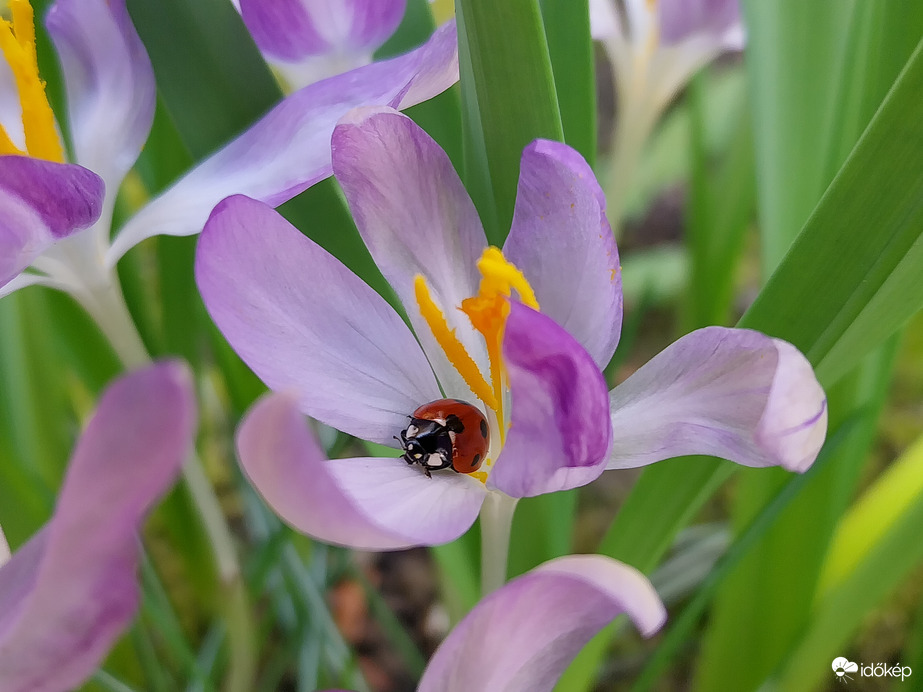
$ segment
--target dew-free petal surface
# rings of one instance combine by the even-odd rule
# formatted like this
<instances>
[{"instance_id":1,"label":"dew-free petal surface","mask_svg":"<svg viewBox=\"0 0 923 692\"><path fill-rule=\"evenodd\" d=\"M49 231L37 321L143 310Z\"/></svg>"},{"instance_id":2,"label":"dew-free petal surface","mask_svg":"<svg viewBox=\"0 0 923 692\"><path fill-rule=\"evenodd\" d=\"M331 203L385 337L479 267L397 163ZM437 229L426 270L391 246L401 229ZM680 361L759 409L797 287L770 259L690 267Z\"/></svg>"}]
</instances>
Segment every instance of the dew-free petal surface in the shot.
<instances>
[{"instance_id":1,"label":"dew-free petal surface","mask_svg":"<svg viewBox=\"0 0 923 692\"><path fill-rule=\"evenodd\" d=\"M123 0L57 0L47 14L46 24L61 62L67 94L67 108L76 162L96 172L105 180L113 199L124 176L135 162L148 136L154 116L156 92L152 67L144 47L132 24Z\"/></svg>"},{"instance_id":2,"label":"dew-free petal surface","mask_svg":"<svg viewBox=\"0 0 923 692\"><path fill-rule=\"evenodd\" d=\"M111 266L129 249L142 240L157 234L184 236L200 232L212 208L222 199L233 194L244 194L272 205L278 206L331 174L330 138L337 121L352 108L364 105L386 104L403 109L433 97L454 84L458 78L458 59L455 26L453 22L438 29L425 45L402 56L373 64L312 84L286 98L241 135L199 164L132 218L118 234L106 260Z\"/></svg>"},{"instance_id":3,"label":"dew-free petal surface","mask_svg":"<svg viewBox=\"0 0 923 692\"><path fill-rule=\"evenodd\" d=\"M792 471L804 471L815 459L825 439L827 418L826 397L805 357L790 344L750 330L710 327L690 333L661 352L610 393L613 440L607 468L639 467L664 459L693 454L712 455L753 467L780 465Z\"/></svg>"},{"instance_id":4,"label":"dew-free petal surface","mask_svg":"<svg viewBox=\"0 0 923 692\"><path fill-rule=\"evenodd\" d=\"M75 687L92 672L133 617L139 601L137 581L138 544L137 531L146 512L174 481L193 438L195 411L190 375L182 365L166 362L121 378L103 394L95 415L75 448L52 519L0 569L0 688L6 692L57 692Z\"/></svg>"},{"instance_id":5,"label":"dew-free petal surface","mask_svg":"<svg viewBox=\"0 0 923 692\"><path fill-rule=\"evenodd\" d=\"M334 173L346 196L358 228L374 260L399 297L447 395L471 400L470 390L435 341L419 310L414 291L414 277L421 274L427 281L432 298L441 309L449 325L485 374L488 370L483 338L474 331L466 315L457 309L464 299L477 294L480 278L475 264L488 244L477 212L447 155L429 135L407 117L390 108L371 108L351 112L337 127L332 138Z\"/></svg>"},{"instance_id":6,"label":"dew-free petal surface","mask_svg":"<svg viewBox=\"0 0 923 692\"><path fill-rule=\"evenodd\" d=\"M268 394L251 409L237 432L237 449L243 470L267 504L294 528L322 541L364 550L387 550L446 543L460 536L471 526L477 516L486 491L481 483L467 476L450 472L438 472L428 479L419 467L410 467L400 458L362 458L327 460L315 438L308 429L293 397L285 394Z\"/></svg>"},{"instance_id":7,"label":"dew-free petal surface","mask_svg":"<svg viewBox=\"0 0 923 692\"><path fill-rule=\"evenodd\" d=\"M592 170L579 153L566 145L545 140L536 140L524 149L512 227L504 247L504 255L522 271L534 290L542 312L552 318L579 341L602 369L607 365L618 343L622 319L621 267L611 228L605 214L605 198Z\"/></svg>"},{"instance_id":8,"label":"dew-free petal surface","mask_svg":"<svg viewBox=\"0 0 923 692\"><path fill-rule=\"evenodd\" d=\"M441 398L434 375L413 335L390 305L338 260L302 234L269 206L240 195L223 200L215 209L201 237L196 254L196 280L210 316L238 354L272 390L295 390L302 411L318 420L363 439L394 445L393 437L406 425L406 416L422 403Z\"/></svg>"},{"instance_id":9,"label":"dew-free petal surface","mask_svg":"<svg viewBox=\"0 0 923 692\"><path fill-rule=\"evenodd\" d=\"M643 635L650 636L661 627L666 617L664 607L648 580L633 568L603 556L575 555L553 560L512 581L482 600L450 633L429 661L417 692L470 692L477 690L496 692L543 692L551 690L571 660L596 633L620 614L626 613Z\"/></svg>"},{"instance_id":10,"label":"dew-free petal surface","mask_svg":"<svg viewBox=\"0 0 923 692\"><path fill-rule=\"evenodd\" d=\"M603 375L590 356L574 338L547 316L515 302L511 302L511 310L506 325L503 348L511 392L511 421L505 444L489 477L489 483L512 497L523 497L564 490L584 485L603 473L611 436L608 395Z\"/></svg>"}]
</instances>

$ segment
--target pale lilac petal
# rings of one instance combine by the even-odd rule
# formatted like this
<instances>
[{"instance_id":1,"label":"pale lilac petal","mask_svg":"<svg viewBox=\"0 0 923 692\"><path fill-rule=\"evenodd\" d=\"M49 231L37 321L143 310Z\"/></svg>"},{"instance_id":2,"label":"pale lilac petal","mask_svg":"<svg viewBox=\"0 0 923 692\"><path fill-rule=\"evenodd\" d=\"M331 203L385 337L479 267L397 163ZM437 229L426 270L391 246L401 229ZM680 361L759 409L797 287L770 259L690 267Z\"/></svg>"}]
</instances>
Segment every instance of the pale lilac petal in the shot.
<instances>
[{"instance_id":1,"label":"pale lilac petal","mask_svg":"<svg viewBox=\"0 0 923 692\"><path fill-rule=\"evenodd\" d=\"M64 74L68 100L67 105L76 162L96 172L105 180L111 195L115 194L124 176L135 162L150 131L155 109L155 88L153 70L144 48L132 24L123 0L57 0L47 14L46 25L57 50Z\"/></svg>"},{"instance_id":2,"label":"pale lilac petal","mask_svg":"<svg viewBox=\"0 0 923 692\"><path fill-rule=\"evenodd\" d=\"M827 412L825 395L804 356L789 344L751 330L710 327L693 332L674 343L610 392L613 445L608 461L608 469L641 466L672 457L697 454L717 456L748 466L759 467L779 465L793 471L804 471L814 462L826 435Z\"/></svg>"},{"instance_id":3,"label":"pale lilac petal","mask_svg":"<svg viewBox=\"0 0 923 692\"><path fill-rule=\"evenodd\" d=\"M92 224L100 214L103 191L103 184L99 177L80 166L56 163L20 156L0 156L0 288L12 281L45 250L58 240Z\"/></svg>"},{"instance_id":4,"label":"pale lilac petal","mask_svg":"<svg viewBox=\"0 0 923 692\"><path fill-rule=\"evenodd\" d=\"M489 372L484 341L473 329L466 315L457 309L464 299L477 294L480 278L475 264L488 244L476 210L446 153L411 119L389 108L371 108L353 111L336 127L333 137L333 170L344 192L358 228L374 260L399 297L447 395L469 400L474 396L435 340L420 312L415 296L414 276L425 276L433 299L441 309L449 325L484 372Z\"/></svg>"},{"instance_id":5,"label":"pale lilac petal","mask_svg":"<svg viewBox=\"0 0 923 692\"><path fill-rule=\"evenodd\" d=\"M439 29L425 45L403 56L369 65L306 87L285 99L244 133L198 165L129 221L116 238L106 260L111 266L129 249L145 238L160 234L181 236L199 233L212 209L221 199L238 192L276 206L286 201L331 174L330 137L338 120L350 109L364 105L385 104L405 108L436 96L458 80L458 59L455 27L453 23Z\"/></svg>"},{"instance_id":6,"label":"pale lilac petal","mask_svg":"<svg viewBox=\"0 0 923 692\"><path fill-rule=\"evenodd\" d=\"M446 543L459 537L474 523L486 492L482 483L468 476L444 471L428 479L418 467L410 467L400 458L364 458L327 460L298 409L295 399L285 394L270 394L261 399L249 412L238 430L237 447L242 467L253 485L271 507L291 526L322 541L367 550L387 550Z\"/></svg>"},{"instance_id":7,"label":"pale lilac petal","mask_svg":"<svg viewBox=\"0 0 923 692\"><path fill-rule=\"evenodd\" d=\"M8 543L2 530L2 527L0 527L0 569L8 561L11 555Z\"/></svg>"},{"instance_id":8,"label":"pale lilac petal","mask_svg":"<svg viewBox=\"0 0 923 692\"><path fill-rule=\"evenodd\" d=\"M145 513L175 480L184 456L192 442L195 409L189 373L176 363L158 365L120 379L104 393L96 413L76 447L51 521L0 569L0 688L6 692L57 692L75 687L95 669L118 636L133 619L139 598L136 576L138 556L137 531Z\"/></svg>"},{"instance_id":9,"label":"pale lilac petal","mask_svg":"<svg viewBox=\"0 0 923 692\"><path fill-rule=\"evenodd\" d=\"M661 42L668 45L677 43L698 34L706 35L722 40L724 36L741 34L742 21L739 4L739 0L659 0L657 7L659 18Z\"/></svg>"},{"instance_id":10,"label":"pale lilac petal","mask_svg":"<svg viewBox=\"0 0 923 692\"><path fill-rule=\"evenodd\" d=\"M0 124L6 132L14 145L21 151L26 151L25 139L22 121L22 110L18 90L13 73L5 59L0 59Z\"/></svg>"},{"instance_id":11,"label":"pale lilac petal","mask_svg":"<svg viewBox=\"0 0 923 692\"><path fill-rule=\"evenodd\" d=\"M618 343L622 319L621 267L612 231L605 214L605 198L592 170L579 153L564 144L545 140L537 140L524 149L512 227L504 248L504 255L522 271L534 290L542 311L568 331L593 357L600 369L607 365Z\"/></svg>"},{"instance_id":12,"label":"pale lilac petal","mask_svg":"<svg viewBox=\"0 0 923 692\"><path fill-rule=\"evenodd\" d=\"M628 615L643 635L650 636L660 628L666 619L665 609L650 582L634 568L606 557L591 555L573 555L553 560L514 580L485 598L454 628L429 661L417 692L470 692L477 690L496 692L543 692L551 690L569 663L599 630L623 613Z\"/></svg>"},{"instance_id":13,"label":"pale lilac petal","mask_svg":"<svg viewBox=\"0 0 923 692\"><path fill-rule=\"evenodd\" d=\"M513 301L505 330L503 349L511 393L511 421L505 445L489 477L490 484L513 497L524 497L573 488L589 483L603 472L611 438L606 381L590 356L568 333L548 317Z\"/></svg>"},{"instance_id":14,"label":"pale lilac petal","mask_svg":"<svg viewBox=\"0 0 923 692\"><path fill-rule=\"evenodd\" d=\"M303 413L360 438L393 445L393 437L406 425L407 415L423 403L440 398L438 386L429 365L409 329L386 302L339 261L301 233L268 206L240 195L220 202L207 223L197 248L196 275L199 289L211 317L238 354L272 390L295 390Z\"/></svg>"},{"instance_id":15,"label":"pale lilac petal","mask_svg":"<svg viewBox=\"0 0 923 692\"><path fill-rule=\"evenodd\" d=\"M406 0L241 0L240 9L243 19L257 44L264 53L278 60L294 62L307 57L332 52L364 51L369 54L382 44L396 29L404 13Z\"/></svg>"}]
</instances>

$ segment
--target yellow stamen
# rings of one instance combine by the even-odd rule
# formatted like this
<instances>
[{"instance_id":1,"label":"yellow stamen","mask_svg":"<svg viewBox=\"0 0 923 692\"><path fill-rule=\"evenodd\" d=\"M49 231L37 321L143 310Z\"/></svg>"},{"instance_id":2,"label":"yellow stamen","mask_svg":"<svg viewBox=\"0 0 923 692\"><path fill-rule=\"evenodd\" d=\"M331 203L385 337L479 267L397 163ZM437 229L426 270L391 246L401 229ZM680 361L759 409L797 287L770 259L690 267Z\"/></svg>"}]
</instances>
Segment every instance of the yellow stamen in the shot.
<instances>
[{"instance_id":1,"label":"yellow stamen","mask_svg":"<svg viewBox=\"0 0 923 692\"><path fill-rule=\"evenodd\" d=\"M484 484L486 484L488 477L488 472L484 471L474 471L467 474L467 475L472 477Z\"/></svg>"},{"instance_id":2,"label":"yellow stamen","mask_svg":"<svg viewBox=\"0 0 923 692\"><path fill-rule=\"evenodd\" d=\"M422 316L430 328L437 342L442 348L451 363L456 369L477 397L490 407L497 411L498 404L489 384L485 380L478 367L456 335L454 329L449 329L444 314L432 300L426 281L421 275L417 275L414 280L415 296Z\"/></svg>"},{"instance_id":3,"label":"yellow stamen","mask_svg":"<svg viewBox=\"0 0 923 692\"><path fill-rule=\"evenodd\" d=\"M508 299L514 289L522 303L537 310L539 306L532 288L520 270L507 260L498 248L487 247L478 261L477 266L482 276L478 295L464 300L461 308L468 316L474 328L484 336L487 348L495 399L501 404L496 410L500 421L504 419L502 406L504 374L502 356L502 344L505 325L510 309ZM501 423L501 437L506 435Z\"/></svg>"},{"instance_id":4,"label":"yellow stamen","mask_svg":"<svg viewBox=\"0 0 923 692\"><path fill-rule=\"evenodd\" d=\"M39 78L36 52L33 9L27 0L12 0L10 4L12 23L0 18L0 49L12 71L19 94L26 147L26 152L22 152L14 145L5 131L0 132L0 154L28 154L34 157L52 161L63 162L63 149L55 127L54 116L45 93L45 83Z\"/></svg>"}]
</instances>

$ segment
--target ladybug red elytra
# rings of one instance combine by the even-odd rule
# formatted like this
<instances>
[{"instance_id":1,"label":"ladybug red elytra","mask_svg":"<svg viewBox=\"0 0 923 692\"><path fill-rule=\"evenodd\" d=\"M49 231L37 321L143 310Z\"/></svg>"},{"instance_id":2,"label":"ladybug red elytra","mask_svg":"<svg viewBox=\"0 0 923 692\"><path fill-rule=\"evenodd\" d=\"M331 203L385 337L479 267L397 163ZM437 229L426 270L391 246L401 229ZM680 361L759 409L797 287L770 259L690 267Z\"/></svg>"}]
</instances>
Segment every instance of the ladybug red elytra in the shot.
<instances>
[{"instance_id":1,"label":"ladybug red elytra","mask_svg":"<svg viewBox=\"0 0 923 692\"><path fill-rule=\"evenodd\" d=\"M489 426L486 418L478 408L464 401L456 399L441 399L420 406L409 416L411 421L398 439L404 451L402 458L409 464L419 463L427 476L431 477L431 471L450 468L460 473L470 473L478 469L486 457L489 447Z\"/></svg>"}]
</instances>

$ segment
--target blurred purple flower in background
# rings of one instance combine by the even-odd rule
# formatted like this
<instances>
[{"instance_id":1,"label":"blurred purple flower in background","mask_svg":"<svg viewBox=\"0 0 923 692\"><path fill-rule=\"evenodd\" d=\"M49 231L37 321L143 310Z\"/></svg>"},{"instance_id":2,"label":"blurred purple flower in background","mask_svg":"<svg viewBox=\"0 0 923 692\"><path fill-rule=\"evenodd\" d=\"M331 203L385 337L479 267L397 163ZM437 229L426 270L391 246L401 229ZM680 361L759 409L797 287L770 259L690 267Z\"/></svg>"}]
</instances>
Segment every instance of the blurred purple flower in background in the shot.
<instances>
[{"instance_id":1,"label":"blurred purple flower in background","mask_svg":"<svg viewBox=\"0 0 923 692\"><path fill-rule=\"evenodd\" d=\"M165 362L120 378L106 390L70 461L53 516L46 525L11 557L0 533L0 688L6 692L56 692L74 687L91 674L132 619L140 601L136 576L139 555L138 532L147 512L175 481L186 453L192 448L195 425L195 405L190 376L183 365Z\"/></svg>"},{"instance_id":2,"label":"blurred purple flower in background","mask_svg":"<svg viewBox=\"0 0 923 692\"><path fill-rule=\"evenodd\" d=\"M372 55L396 29L404 13L407 0L233 0L256 43L265 57L281 75L289 90L293 91L325 78L372 63Z\"/></svg>"},{"instance_id":3,"label":"blurred purple flower in background","mask_svg":"<svg viewBox=\"0 0 923 692\"><path fill-rule=\"evenodd\" d=\"M538 140L524 150L512 229L502 251L489 247L473 205L445 153L410 119L388 108L355 110L338 125L333 136L333 166L367 247L406 310L413 334L390 306L344 266L266 206L244 197L229 198L216 207L198 244L196 280L212 318L241 357L275 391L255 405L238 431L238 449L243 468L263 497L291 525L322 540L365 549L390 549L450 542L471 526L485 502L536 495L586 485L608 468L637 466L685 454L714 454L748 466L780 465L802 471L816 458L826 431L826 399L805 358L788 344L751 331L712 327L685 336L608 394L602 372L618 343L622 312L619 258L605 214L605 201L590 168L576 152L562 144ZM399 458L327 459L303 422L302 413L370 442L392 445L416 407L444 396L476 403L489 421L491 449L481 469L469 474L442 472L429 478Z\"/></svg>"},{"instance_id":4,"label":"blurred purple flower in background","mask_svg":"<svg viewBox=\"0 0 923 692\"><path fill-rule=\"evenodd\" d=\"M454 24L442 28L421 48L388 61L376 63L307 87L282 101L243 134L200 163L130 219L110 245L112 213L119 186L137 158L150 131L155 105L155 82L150 62L126 10L124 0L58 0L48 12L47 27L61 60L68 101L68 114L75 162L98 175L105 183L105 196L96 178L76 166L22 163L22 156L63 161L63 152L34 62L34 45L31 10L26 0L13 0L15 31L22 45L13 46L13 33L1 26L10 36L2 46L6 61L0 65L0 122L10 137L0 138L0 153L19 156L0 156L0 204L9 211L0 228L0 246L6 251L0 273L0 296L34 283L67 291L80 301L114 341L125 337L110 325L122 302L112 268L122 255L141 240L158 234L187 235L199 232L213 206L229 194L240 192L277 206L331 174L329 137L338 119L351 108L363 104L387 104L404 108L431 97L458 81L457 50ZM30 177L15 185L25 170ZM93 224L85 233L72 231Z\"/></svg>"},{"instance_id":5,"label":"blurred purple flower in background","mask_svg":"<svg viewBox=\"0 0 923 692\"><path fill-rule=\"evenodd\" d=\"M552 689L570 662L590 639L619 615L627 614L643 636L650 637L662 626L667 615L653 587L640 572L615 560L595 555L573 555L552 560L515 579L480 601L449 634L429 661L418 687L418 692L467 692L486 690L493 692L548 692Z\"/></svg>"}]
</instances>

